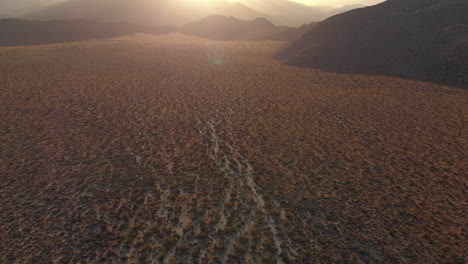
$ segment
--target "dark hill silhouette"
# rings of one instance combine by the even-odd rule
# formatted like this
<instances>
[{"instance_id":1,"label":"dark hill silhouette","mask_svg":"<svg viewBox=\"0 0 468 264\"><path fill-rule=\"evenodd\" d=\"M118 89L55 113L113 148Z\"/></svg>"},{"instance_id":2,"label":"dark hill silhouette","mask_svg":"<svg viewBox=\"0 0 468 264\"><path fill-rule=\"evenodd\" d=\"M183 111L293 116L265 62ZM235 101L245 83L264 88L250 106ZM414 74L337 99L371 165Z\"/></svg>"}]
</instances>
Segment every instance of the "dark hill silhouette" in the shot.
<instances>
[{"instance_id":1,"label":"dark hill silhouette","mask_svg":"<svg viewBox=\"0 0 468 264\"><path fill-rule=\"evenodd\" d=\"M278 32L279 28L272 24L271 22L264 18L259 18L249 21L240 20L233 17L229 17L217 15L213 15L205 18L199 21L190 23L183 26L180 30L183 33L189 35L193 35L216 40L236 40L259 39L263 39L270 35Z\"/></svg>"},{"instance_id":2,"label":"dark hill silhouette","mask_svg":"<svg viewBox=\"0 0 468 264\"><path fill-rule=\"evenodd\" d=\"M308 67L312 67L341 72L373 74L383 74L461 86L467 86L468 80L468 27L468 0L390 0L379 5L351 11L325 20L299 40L293 42L276 54L275 59L286 59L288 64Z\"/></svg>"},{"instance_id":3,"label":"dark hill silhouette","mask_svg":"<svg viewBox=\"0 0 468 264\"><path fill-rule=\"evenodd\" d=\"M136 26L126 23L102 23L84 20L64 20L42 21L29 21L17 19L0 19L0 46L14 46L59 43L93 39L111 38L125 35L135 33L162 34L170 32L173 29L167 28L156 28Z\"/></svg>"},{"instance_id":4,"label":"dark hill silhouette","mask_svg":"<svg viewBox=\"0 0 468 264\"><path fill-rule=\"evenodd\" d=\"M239 3L232 3L225 0L207 0L206 4L191 0L117 0L70 0L35 11L29 14L24 18L35 20L66 19L85 19L104 22L114 22L123 21L138 25L157 26L180 26L184 24L198 20L210 15L217 14L228 16L232 16L241 19L253 19L257 17L262 17L267 15L251 9L246 6Z\"/></svg>"}]
</instances>

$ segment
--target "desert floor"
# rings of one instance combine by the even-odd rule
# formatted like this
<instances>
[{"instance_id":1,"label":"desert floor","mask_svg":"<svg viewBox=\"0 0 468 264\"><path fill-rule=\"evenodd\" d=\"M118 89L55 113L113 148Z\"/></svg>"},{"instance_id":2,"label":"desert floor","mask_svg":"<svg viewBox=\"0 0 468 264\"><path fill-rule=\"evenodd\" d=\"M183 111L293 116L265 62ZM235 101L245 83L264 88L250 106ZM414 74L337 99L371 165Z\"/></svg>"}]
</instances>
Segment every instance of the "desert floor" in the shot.
<instances>
[{"instance_id":1,"label":"desert floor","mask_svg":"<svg viewBox=\"0 0 468 264\"><path fill-rule=\"evenodd\" d=\"M467 248L467 112L468 90L382 76L347 75L286 66L270 58L285 42L217 42L179 35L152 36L136 35L117 39L26 47L0 48L0 263L465 263Z\"/></svg>"}]
</instances>

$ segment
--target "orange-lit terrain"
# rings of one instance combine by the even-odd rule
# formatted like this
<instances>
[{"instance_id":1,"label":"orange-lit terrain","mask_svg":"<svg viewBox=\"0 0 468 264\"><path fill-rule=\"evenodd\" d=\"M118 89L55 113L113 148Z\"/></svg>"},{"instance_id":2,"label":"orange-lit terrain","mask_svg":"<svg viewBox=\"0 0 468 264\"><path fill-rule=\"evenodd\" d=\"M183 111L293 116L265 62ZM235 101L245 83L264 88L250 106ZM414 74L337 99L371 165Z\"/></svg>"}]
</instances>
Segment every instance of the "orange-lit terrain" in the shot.
<instances>
[{"instance_id":1,"label":"orange-lit terrain","mask_svg":"<svg viewBox=\"0 0 468 264\"><path fill-rule=\"evenodd\" d=\"M109 40L0 49L0 263L466 263L467 161L467 90L390 77L338 74L283 65L270 58L285 42L218 42L174 34L162 36L139 35Z\"/></svg>"}]
</instances>

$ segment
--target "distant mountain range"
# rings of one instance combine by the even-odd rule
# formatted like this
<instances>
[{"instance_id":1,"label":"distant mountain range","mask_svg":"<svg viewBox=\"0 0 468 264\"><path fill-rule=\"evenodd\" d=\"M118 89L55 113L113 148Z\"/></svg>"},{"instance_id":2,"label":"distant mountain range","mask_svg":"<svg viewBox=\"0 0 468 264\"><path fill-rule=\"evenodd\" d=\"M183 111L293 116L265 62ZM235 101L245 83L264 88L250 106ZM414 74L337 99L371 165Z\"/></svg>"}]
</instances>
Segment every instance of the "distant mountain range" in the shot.
<instances>
[{"instance_id":1,"label":"distant mountain range","mask_svg":"<svg viewBox=\"0 0 468 264\"><path fill-rule=\"evenodd\" d=\"M278 25L298 26L314 22L321 21L331 16L354 9L364 7L364 5L349 5L337 8L326 6L310 6L286 0L237 0L241 3L254 9L266 14L269 14Z\"/></svg>"},{"instance_id":2,"label":"distant mountain range","mask_svg":"<svg viewBox=\"0 0 468 264\"><path fill-rule=\"evenodd\" d=\"M253 19L259 17L269 16L249 8L239 3L233 3L223 0L205 0L203 6L199 1L185 0L134 0L130 1L126 0L68 0L28 14L25 18L35 20L66 19L85 19L106 22L124 21L134 24L152 26L178 26L201 19L210 15L217 14L228 16L232 16L241 19Z\"/></svg>"},{"instance_id":3,"label":"distant mountain range","mask_svg":"<svg viewBox=\"0 0 468 264\"><path fill-rule=\"evenodd\" d=\"M93 39L98 39L111 38L136 33L162 34L172 32L172 28L163 28L136 26L126 23L101 23L93 21L81 20L64 20L42 21L29 21L17 19L0 19L0 46L9 46L32 45L69 42Z\"/></svg>"},{"instance_id":4,"label":"distant mountain range","mask_svg":"<svg viewBox=\"0 0 468 264\"><path fill-rule=\"evenodd\" d=\"M188 35L198 36L210 39L226 41L239 40L266 40L289 41L298 39L308 32L310 30L318 24L316 23L306 24L299 27L277 27L271 22L264 18L259 18L249 21L240 20L233 17L229 17L214 15L195 22L184 25L178 31Z\"/></svg>"},{"instance_id":5,"label":"distant mountain range","mask_svg":"<svg viewBox=\"0 0 468 264\"><path fill-rule=\"evenodd\" d=\"M357 73L383 74L468 87L468 0L390 0L379 5L351 11L332 17L318 24L300 39L291 43L285 48L276 54L275 58L286 60L288 64L309 67L313 67L342 72Z\"/></svg>"},{"instance_id":6,"label":"distant mountain range","mask_svg":"<svg viewBox=\"0 0 468 264\"><path fill-rule=\"evenodd\" d=\"M63 1L65 0L0 0L0 13L5 14L1 17L12 17L10 16L18 17L40 9L59 2Z\"/></svg>"},{"instance_id":7,"label":"distant mountain range","mask_svg":"<svg viewBox=\"0 0 468 264\"><path fill-rule=\"evenodd\" d=\"M12 46L46 44L69 42L93 39L102 39L111 38L138 33L155 34L165 34L173 32L180 32L189 35L193 35L215 40L229 41L236 40L274 40L285 41L298 39L317 23L306 25L297 28L287 27L278 27L264 18L258 18L250 21L242 20L236 18L217 15L213 15L195 22L189 23L178 28L166 27L159 27L139 26L124 22L99 22L88 20L74 19L42 21L33 21L18 19L0 19L0 46Z\"/></svg>"},{"instance_id":8,"label":"distant mountain range","mask_svg":"<svg viewBox=\"0 0 468 264\"><path fill-rule=\"evenodd\" d=\"M226 0L205 0L201 2L192 0L101 0L69 0L38 9L22 16L22 18L33 20L70 19L84 19L105 22L126 22L134 24L152 26L180 26L184 24L199 20L211 15L220 15L245 20L252 20L256 18L263 17L271 21L276 25L298 26L321 20L341 12L362 6L348 6L340 8L322 7L312 7L285 0L243 0L233 3Z\"/></svg>"}]
</instances>

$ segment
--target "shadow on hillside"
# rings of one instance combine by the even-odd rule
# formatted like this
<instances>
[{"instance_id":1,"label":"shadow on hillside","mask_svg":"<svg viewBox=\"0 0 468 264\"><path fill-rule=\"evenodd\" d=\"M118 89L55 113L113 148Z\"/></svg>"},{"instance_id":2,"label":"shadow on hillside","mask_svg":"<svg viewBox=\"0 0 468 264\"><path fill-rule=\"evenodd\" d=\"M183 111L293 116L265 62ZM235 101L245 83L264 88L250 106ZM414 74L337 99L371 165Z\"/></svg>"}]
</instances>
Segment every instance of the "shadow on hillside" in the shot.
<instances>
[{"instance_id":1,"label":"shadow on hillside","mask_svg":"<svg viewBox=\"0 0 468 264\"><path fill-rule=\"evenodd\" d=\"M397 70L390 69L386 67L371 66L365 67L362 65L354 65L343 62L334 64L330 63L325 63L296 60L285 60L286 65L304 68L312 68L334 73L344 74L365 75L376 76L378 75L405 79L410 80L426 82L439 85L443 85L461 89L468 89L468 67L465 73L461 73L460 70L464 68L460 65L452 64L438 65L433 67L433 69L427 69L427 71L419 71L416 73L410 70L405 70L406 65L403 65ZM275 59L282 60L277 58Z\"/></svg>"},{"instance_id":2,"label":"shadow on hillside","mask_svg":"<svg viewBox=\"0 0 468 264\"><path fill-rule=\"evenodd\" d=\"M275 54L274 58L287 60L287 64L312 68L317 68L340 73L383 75L467 88L468 84L468 15L468 2L457 0L419 0L415 1L394 0L368 7L354 10L338 15L321 22L307 33L300 39L292 42Z\"/></svg>"}]
</instances>

